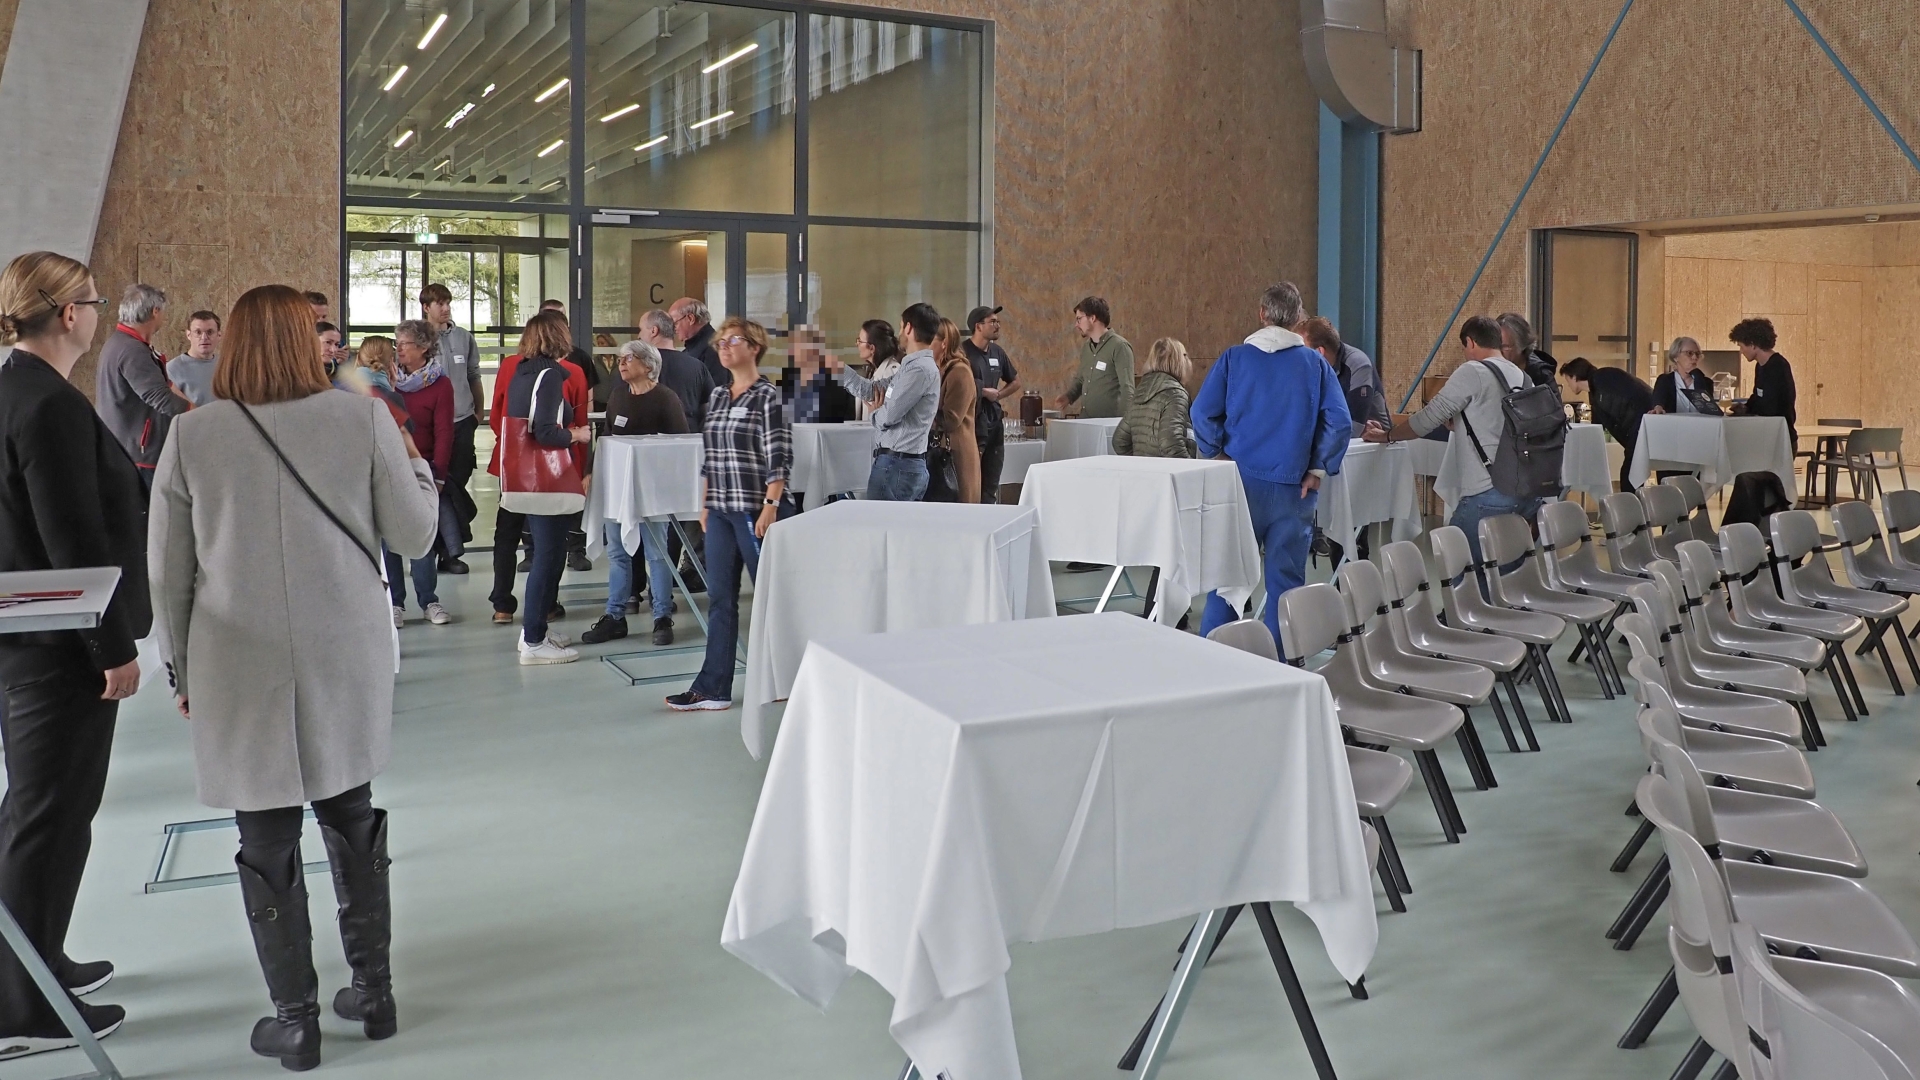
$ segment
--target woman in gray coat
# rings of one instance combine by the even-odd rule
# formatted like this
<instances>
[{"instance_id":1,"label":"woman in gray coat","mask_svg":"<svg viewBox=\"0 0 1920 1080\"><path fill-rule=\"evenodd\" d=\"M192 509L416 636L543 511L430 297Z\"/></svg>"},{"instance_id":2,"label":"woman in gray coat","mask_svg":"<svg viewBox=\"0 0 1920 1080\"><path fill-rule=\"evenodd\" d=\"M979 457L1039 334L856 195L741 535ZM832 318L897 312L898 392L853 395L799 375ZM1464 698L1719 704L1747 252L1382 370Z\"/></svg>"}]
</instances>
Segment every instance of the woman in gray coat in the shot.
<instances>
[{"instance_id":1,"label":"woman in gray coat","mask_svg":"<svg viewBox=\"0 0 1920 1080\"><path fill-rule=\"evenodd\" d=\"M323 367L308 302L286 286L264 286L244 293L231 313L212 403L175 423L156 470L148 548L157 627L180 710L191 722L199 796L206 805L234 809L241 839L236 865L256 948L276 1012L253 1029L252 1048L294 1070L319 1063L318 991L299 844L304 804L313 803L332 866L341 933L354 981L333 1000L337 1015L362 1022L369 1038L386 1038L397 1029L388 957L391 936L385 813L371 806L370 782L388 763L396 648L388 602L375 555L382 543L405 556L423 557L436 537L437 495L430 468L380 400L333 389Z\"/></svg>"}]
</instances>

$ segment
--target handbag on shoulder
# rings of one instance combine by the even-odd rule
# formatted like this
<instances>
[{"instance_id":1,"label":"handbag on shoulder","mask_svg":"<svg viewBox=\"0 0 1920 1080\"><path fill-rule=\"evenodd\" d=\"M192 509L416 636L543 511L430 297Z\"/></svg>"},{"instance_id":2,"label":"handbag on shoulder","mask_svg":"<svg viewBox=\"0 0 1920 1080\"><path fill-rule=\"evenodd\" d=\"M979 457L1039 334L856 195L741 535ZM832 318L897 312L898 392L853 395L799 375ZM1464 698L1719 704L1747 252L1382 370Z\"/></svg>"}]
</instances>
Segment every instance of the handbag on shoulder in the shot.
<instances>
[{"instance_id":1,"label":"handbag on shoulder","mask_svg":"<svg viewBox=\"0 0 1920 1080\"><path fill-rule=\"evenodd\" d=\"M922 501L956 503L960 501L960 491L957 474L957 466L945 433L930 441L927 452L928 482Z\"/></svg>"},{"instance_id":2,"label":"handbag on shoulder","mask_svg":"<svg viewBox=\"0 0 1920 1080\"><path fill-rule=\"evenodd\" d=\"M531 418L508 417L503 420L500 435L500 507L513 513L541 516L569 514L582 510L586 502L584 485L570 447L548 447L533 438ZM539 400L540 383L554 372L540 372L532 399ZM564 425L564 416L556 415L554 422Z\"/></svg>"}]
</instances>

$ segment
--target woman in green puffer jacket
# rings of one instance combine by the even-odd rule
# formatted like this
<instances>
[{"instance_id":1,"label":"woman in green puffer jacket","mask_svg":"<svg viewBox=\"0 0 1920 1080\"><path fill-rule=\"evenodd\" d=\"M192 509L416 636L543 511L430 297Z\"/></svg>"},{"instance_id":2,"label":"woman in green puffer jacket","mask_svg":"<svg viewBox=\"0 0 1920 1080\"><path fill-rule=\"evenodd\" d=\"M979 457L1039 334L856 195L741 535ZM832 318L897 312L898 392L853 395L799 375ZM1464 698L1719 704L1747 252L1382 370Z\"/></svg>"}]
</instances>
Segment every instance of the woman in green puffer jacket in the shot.
<instances>
[{"instance_id":1,"label":"woman in green puffer jacket","mask_svg":"<svg viewBox=\"0 0 1920 1080\"><path fill-rule=\"evenodd\" d=\"M1196 456L1189 414L1190 397L1183 383L1190 375L1190 361L1185 346L1175 338L1161 338L1154 342L1149 352L1145 371L1140 374L1131 399L1112 438L1113 451L1119 455L1153 457L1192 458Z\"/></svg>"}]
</instances>

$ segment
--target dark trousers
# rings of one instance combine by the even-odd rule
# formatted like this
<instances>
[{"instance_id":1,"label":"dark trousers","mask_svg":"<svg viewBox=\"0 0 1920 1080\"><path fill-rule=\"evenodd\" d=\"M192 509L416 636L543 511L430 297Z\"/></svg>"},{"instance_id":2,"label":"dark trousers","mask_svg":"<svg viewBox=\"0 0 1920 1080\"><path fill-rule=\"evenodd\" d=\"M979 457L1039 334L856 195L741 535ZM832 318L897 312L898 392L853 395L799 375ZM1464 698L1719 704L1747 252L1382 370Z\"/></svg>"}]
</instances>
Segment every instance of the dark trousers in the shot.
<instances>
[{"instance_id":1,"label":"dark trousers","mask_svg":"<svg viewBox=\"0 0 1920 1080\"><path fill-rule=\"evenodd\" d=\"M477 466L475 439L478 422L476 416L455 421L453 432L452 453L444 492L452 507L462 543L470 543L473 539L471 525L479 513L468 487L470 479Z\"/></svg>"},{"instance_id":2,"label":"dark trousers","mask_svg":"<svg viewBox=\"0 0 1920 1080\"><path fill-rule=\"evenodd\" d=\"M1002 477L1004 461L1004 419L994 419L982 424L978 433L978 442L981 459L981 503L986 504L996 503Z\"/></svg>"},{"instance_id":3,"label":"dark trousers","mask_svg":"<svg viewBox=\"0 0 1920 1080\"><path fill-rule=\"evenodd\" d=\"M494 579L490 600L494 611L512 614L519 609L514 590L520 544L523 537L528 535L526 516L501 508L496 513L492 558Z\"/></svg>"},{"instance_id":4,"label":"dark trousers","mask_svg":"<svg viewBox=\"0 0 1920 1080\"><path fill-rule=\"evenodd\" d=\"M71 646L0 645L0 681L6 688L6 714L0 718L0 741L4 741L7 790L0 802L0 896L22 927L28 939L57 974L63 964L65 939L91 843L91 826L104 792L118 703L101 700L104 679L77 642ZM9 948L0 943L0 1034L50 1034L63 1031L52 1009Z\"/></svg>"},{"instance_id":5,"label":"dark trousers","mask_svg":"<svg viewBox=\"0 0 1920 1080\"><path fill-rule=\"evenodd\" d=\"M237 811L235 816L240 842L240 859L263 878L276 892L285 893L301 875L299 849L303 825L304 809L297 805L260 811ZM369 782L327 799L315 800L312 805L319 823L351 837L369 834L375 819Z\"/></svg>"},{"instance_id":6,"label":"dark trousers","mask_svg":"<svg viewBox=\"0 0 1920 1080\"><path fill-rule=\"evenodd\" d=\"M523 637L527 643L536 645L545 640L548 628L548 618L557 600L557 593L562 573L565 569L564 554L568 524L573 515L525 515L523 520L533 543L532 562L527 581L527 603L522 615Z\"/></svg>"},{"instance_id":7,"label":"dark trousers","mask_svg":"<svg viewBox=\"0 0 1920 1080\"><path fill-rule=\"evenodd\" d=\"M739 626L738 601L742 568L756 579L761 542L753 533L757 512L709 510L705 535L705 548L709 604L707 641L703 664L690 689L709 698L731 700L736 662ZM791 506L783 506L777 514L783 519L791 515Z\"/></svg>"},{"instance_id":8,"label":"dark trousers","mask_svg":"<svg viewBox=\"0 0 1920 1080\"><path fill-rule=\"evenodd\" d=\"M693 573L691 564L682 560L683 545L680 540L679 531L668 529L669 561L675 565L683 567L683 574L690 589L695 592L704 591L704 581L698 573ZM704 563L704 532L697 521L684 521L679 524L687 535L689 543L685 547L690 550L693 557Z\"/></svg>"},{"instance_id":9,"label":"dark trousers","mask_svg":"<svg viewBox=\"0 0 1920 1080\"><path fill-rule=\"evenodd\" d=\"M1623 454L1621 467L1617 478L1620 492L1631 492L1636 489L1630 481L1630 470L1636 447L1638 433L1636 429L1627 440L1620 440Z\"/></svg>"}]
</instances>

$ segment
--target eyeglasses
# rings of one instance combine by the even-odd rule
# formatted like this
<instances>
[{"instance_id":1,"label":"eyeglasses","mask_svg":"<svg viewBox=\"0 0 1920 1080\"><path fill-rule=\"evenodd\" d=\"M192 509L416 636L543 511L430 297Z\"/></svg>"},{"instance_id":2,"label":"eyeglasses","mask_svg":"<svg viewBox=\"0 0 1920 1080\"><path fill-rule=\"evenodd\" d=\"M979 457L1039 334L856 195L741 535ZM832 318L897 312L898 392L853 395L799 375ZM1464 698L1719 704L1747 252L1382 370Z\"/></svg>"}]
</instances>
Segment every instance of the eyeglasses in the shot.
<instances>
[{"instance_id":1,"label":"eyeglasses","mask_svg":"<svg viewBox=\"0 0 1920 1080\"><path fill-rule=\"evenodd\" d=\"M737 335L719 339L719 344L735 346L744 346L749 344L749 339L743 336Z\"/></svg>"},{"instance_id":2,"label":"eyeglasses","mask_svg":"<svg viewBox=\"0 0 1920 1080\"><path fill-rule=\"evenodd\" d=\"M103 310L112 302L109 298L79 299L62 302L56 301L44 290L37 290L39 294L53 309L57 310L68 305L90 306Z\"/></svg>"}]
</instances>

